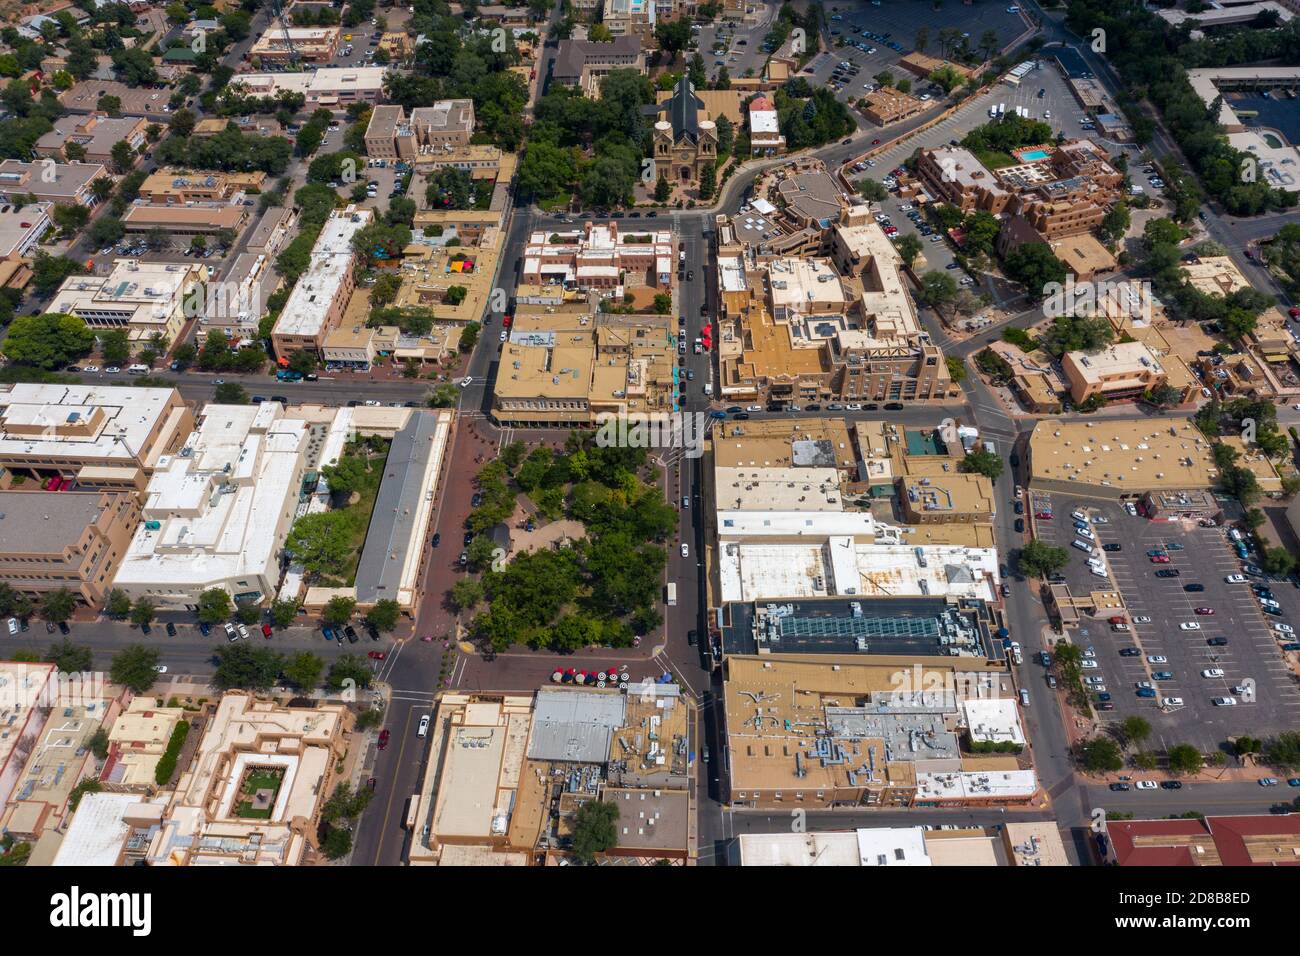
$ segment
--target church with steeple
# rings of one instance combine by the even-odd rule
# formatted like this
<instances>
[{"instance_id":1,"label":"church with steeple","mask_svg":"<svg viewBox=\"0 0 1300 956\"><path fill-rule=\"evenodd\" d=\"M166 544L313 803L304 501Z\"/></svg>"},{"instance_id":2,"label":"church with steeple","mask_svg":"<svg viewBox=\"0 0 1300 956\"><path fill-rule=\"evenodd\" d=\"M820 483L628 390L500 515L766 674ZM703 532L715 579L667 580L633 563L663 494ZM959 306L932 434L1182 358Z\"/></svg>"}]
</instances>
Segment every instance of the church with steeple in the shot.
<instances>
[{"instance_id":1,"label":"church with steeple","mask_svg":"<svg viewBox=\"0 0 1300 956\"><path fill-rule=\"evenodd\" d=\"M656 177L665 177L670 183L681 184L699 183L705 165L716 163L718 148L718 134L716 125L687 77L684 73L676 85L671 98L660 104L658 118L654 125L653 150Z\"/></svg>"}]
</instances>

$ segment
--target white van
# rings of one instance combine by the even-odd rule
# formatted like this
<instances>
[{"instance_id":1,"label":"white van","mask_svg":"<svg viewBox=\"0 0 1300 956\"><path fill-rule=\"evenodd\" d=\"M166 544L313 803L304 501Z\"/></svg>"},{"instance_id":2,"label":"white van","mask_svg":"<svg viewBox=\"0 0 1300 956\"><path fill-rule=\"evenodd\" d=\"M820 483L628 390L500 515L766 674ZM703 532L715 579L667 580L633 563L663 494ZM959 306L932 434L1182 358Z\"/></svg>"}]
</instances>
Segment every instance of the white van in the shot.
<instances>
[{"instance_id":1,"label":"white van","mask_svg":"<svg viewBox=\"0 0 1300 956\"><path fill-rule=\"evenodd\" d=\"M127 369L128 373L135 374L146 374L150 371L149 366L142 364L131 364Z\"/></svg>"},{"instance_id":2,"label":"white van","mask_svg":"<svg viewBox=\"0 0 1300 956\"><path fill-rule=\"evenodd\" d=\"M1076 538L1072 543L1072 546L1091 555L1093 549L1089 544L1084 541Z\"/></svg>"},{"instance_id":3,"label":"white van","mask_svg":"<svg viewBox=\"0 0 1300 956\"><path fill-rule=\"evenodd\" d=\"M426 714L420 720L417 732L417 736L421 738L426 737L430 724L431 719L430 715Z\"/></svg>"}]
</instances>

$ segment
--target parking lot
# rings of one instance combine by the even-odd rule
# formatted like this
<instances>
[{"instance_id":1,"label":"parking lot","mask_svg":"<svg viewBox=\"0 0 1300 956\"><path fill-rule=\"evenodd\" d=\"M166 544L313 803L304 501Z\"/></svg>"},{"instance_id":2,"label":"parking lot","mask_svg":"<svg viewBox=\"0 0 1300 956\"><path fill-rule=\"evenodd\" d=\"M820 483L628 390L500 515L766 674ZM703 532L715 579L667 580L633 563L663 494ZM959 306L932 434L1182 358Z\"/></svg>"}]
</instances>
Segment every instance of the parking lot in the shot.
<instances>
[{"instance_id":1,"label":"parking lot","mask_svg":"<svg viewBox=\"0 0 1300 956\"><path fill-rule=\"evenodd\" d=\"M1295 727L1300 719L1300 695L1282 654L1273 624L1300 621L1300 592L1286 581L1267 584L1284 615L1266 616L1250 585L1266 583L1263 578L1248 577L1245 583L1226 583L1226 578L1244 570L1222 527L1202 527L1194 522L1158 522L1130 515L1120 503L1034 494L1032 510L1039 513L1048 501L1054 518L1034 521L1040 539L1066 549L1071 559L1062 575L1074 595L1115 588L1121 595L1125 610L1101 612L1081 625L1073 638L1098 665L1084 669L1085 678L1101 679L1115 709L1101 716L1116 720L1138 713L1153 725L1152 748L1188 742L1209 753L1228 738L1245 733L1264 736ZM1076 536L1075 510L1089 516L1094 548L1101 548L1107 576L1098 578L1088 570L1088 555L1071 545ZM1155 698L1136 696L1143 681L1155 689ZM1234 698L1236 705L1214 706L1213 698ZM1125 619L1118 629L1109 622L1112 615ZM1196 614L1198 608L1212 609L1214 614ZM1222 674L1206 677L1202 672L1218 670Z\"/></svg>"}]
</instances>

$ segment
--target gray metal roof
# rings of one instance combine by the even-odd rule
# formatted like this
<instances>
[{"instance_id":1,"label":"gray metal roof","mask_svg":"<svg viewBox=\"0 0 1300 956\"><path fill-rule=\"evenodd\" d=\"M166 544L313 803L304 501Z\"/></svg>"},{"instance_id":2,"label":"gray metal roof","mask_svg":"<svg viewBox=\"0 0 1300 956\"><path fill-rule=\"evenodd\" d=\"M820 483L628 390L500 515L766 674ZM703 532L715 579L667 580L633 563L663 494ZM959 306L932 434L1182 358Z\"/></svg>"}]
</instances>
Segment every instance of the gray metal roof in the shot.
<instances>
[{"instance_id":1,"label":"gray metal roof","mask_svg":"<svg viewBox=\"0 0 1300 956\"><path fill-rule=\"evenodd\" d=\"M626 707L625 697L619 692L605 692L588 688L544 687L538 691L528 752L529 759L603 763L608 760L611 737L614 730L623 725Z\"/></svg>"},{"instance_id":2,"label":"gray metal roof","mask_svg":"<svg viewBox=\"0 0 1300 956\"><path fill-rule=\"evenodd\" d=\"M405 553L410 544L419 501L425 490L422 482L435 447L431 439L438 427L439 415L414 409L408 424L394 436L385 466L385 473L380 485L355 580L358 603L367 604L383 599L397 599Z\"/></svg>"}]
</instances>

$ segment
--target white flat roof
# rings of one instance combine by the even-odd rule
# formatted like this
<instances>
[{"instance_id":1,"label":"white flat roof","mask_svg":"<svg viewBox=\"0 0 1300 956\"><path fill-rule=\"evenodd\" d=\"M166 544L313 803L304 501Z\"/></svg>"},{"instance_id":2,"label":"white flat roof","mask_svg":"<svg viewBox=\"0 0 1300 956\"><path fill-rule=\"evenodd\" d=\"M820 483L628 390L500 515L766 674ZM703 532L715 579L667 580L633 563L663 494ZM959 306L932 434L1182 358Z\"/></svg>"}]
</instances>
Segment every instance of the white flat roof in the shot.
<instances>
[{"instance_id":1,"label":"white flat roof","mask_svg":"<svg viewBox=\"0 0 1300 956\"><path fill-rule=\"evenodd\" d=\"M126 814L135 806L144 802L143 795L135 793L88 793L81 798L67 831L51 863L52 866L109 867L116 865L131 827L125 820Z\"/></svg>"},{"instance_id":2,"label":"white flat roof","mask_svg":"<svg viewBox=\"0 0 1300 956\"><path fill-rule=\"evenodd\" d=\"M283 514L297 503L297 477L310 430L303 420L279 417L284 409L277 401L256 405L207 405L202 412L202 424L190 437L179 455L162 457L148 487L141 522L114 580L118 586L188 589L242 578L251 580L268 574L278 556L277 529L284 527Z\"/></svg>"},{"instance_id":3,"label":"white flat roof","mask_svg":"<svg viewBox=\"0 0 1300 956\"><path fill-rule=\"evenodd\" d=\"M997 743L1008 742L1022 745L1026 743L1016 701L1009 698L972 698L964 699L962 706L971 738L976 741Z\"/></svg>"},{"instance_id":4,"label":"white flat roof","mask_svg":"<svg viewBox=\"0 0 1300 956\"><path fill-rule=\"evenodd\" d=\"M0 456L119 459L125 462L137 459L175 392L172 388L143 388L88 385L55 385L17 384L0 393ZM48 434L37 437L10 434L5 431L5 423L29 425L33 424L64 425L73 413L83 417L93 409L101 410L106 418L97 432L84 438Z\"/></svg>"},{"instance_id":5,"label":"white flat roof","mask_svg":"<svg viewBox=\"0 0 1300 956\"><path fill-rule=\"evenodd\" d=\"M775 110L751 110L749 112L751 132L755 134L766 134L779 135L779 126L778 115Z\"/></svg>"},{"instance_id":6,"label":"white flat roof","mask_svg":"<svg viewBox=\"0 0 1300 956\"><path fill-rule=\"evenodd\" d=\"M288 299L274 328L273 335L318 336L322 330L331 307L338 296L344 280L352 270L355 258L352 242L354 236L373 221L373 211L366 209L349 207L333 214L325 224L312 250L310 267L300 277Z\"/></svg>"},{"instance_id":7,"label":"white flat roof","mask_svg":"<svg viewBox=\"0 0 1300 956\"><path fill-rule=\"evenodd\" d=\"M986 798L1009 798L1030 796L1039 788L1034 770L1017 770L1013 771L985 771L921 772L917 774L917 800L962 800Z\"/></svg>"}]
</instances>

